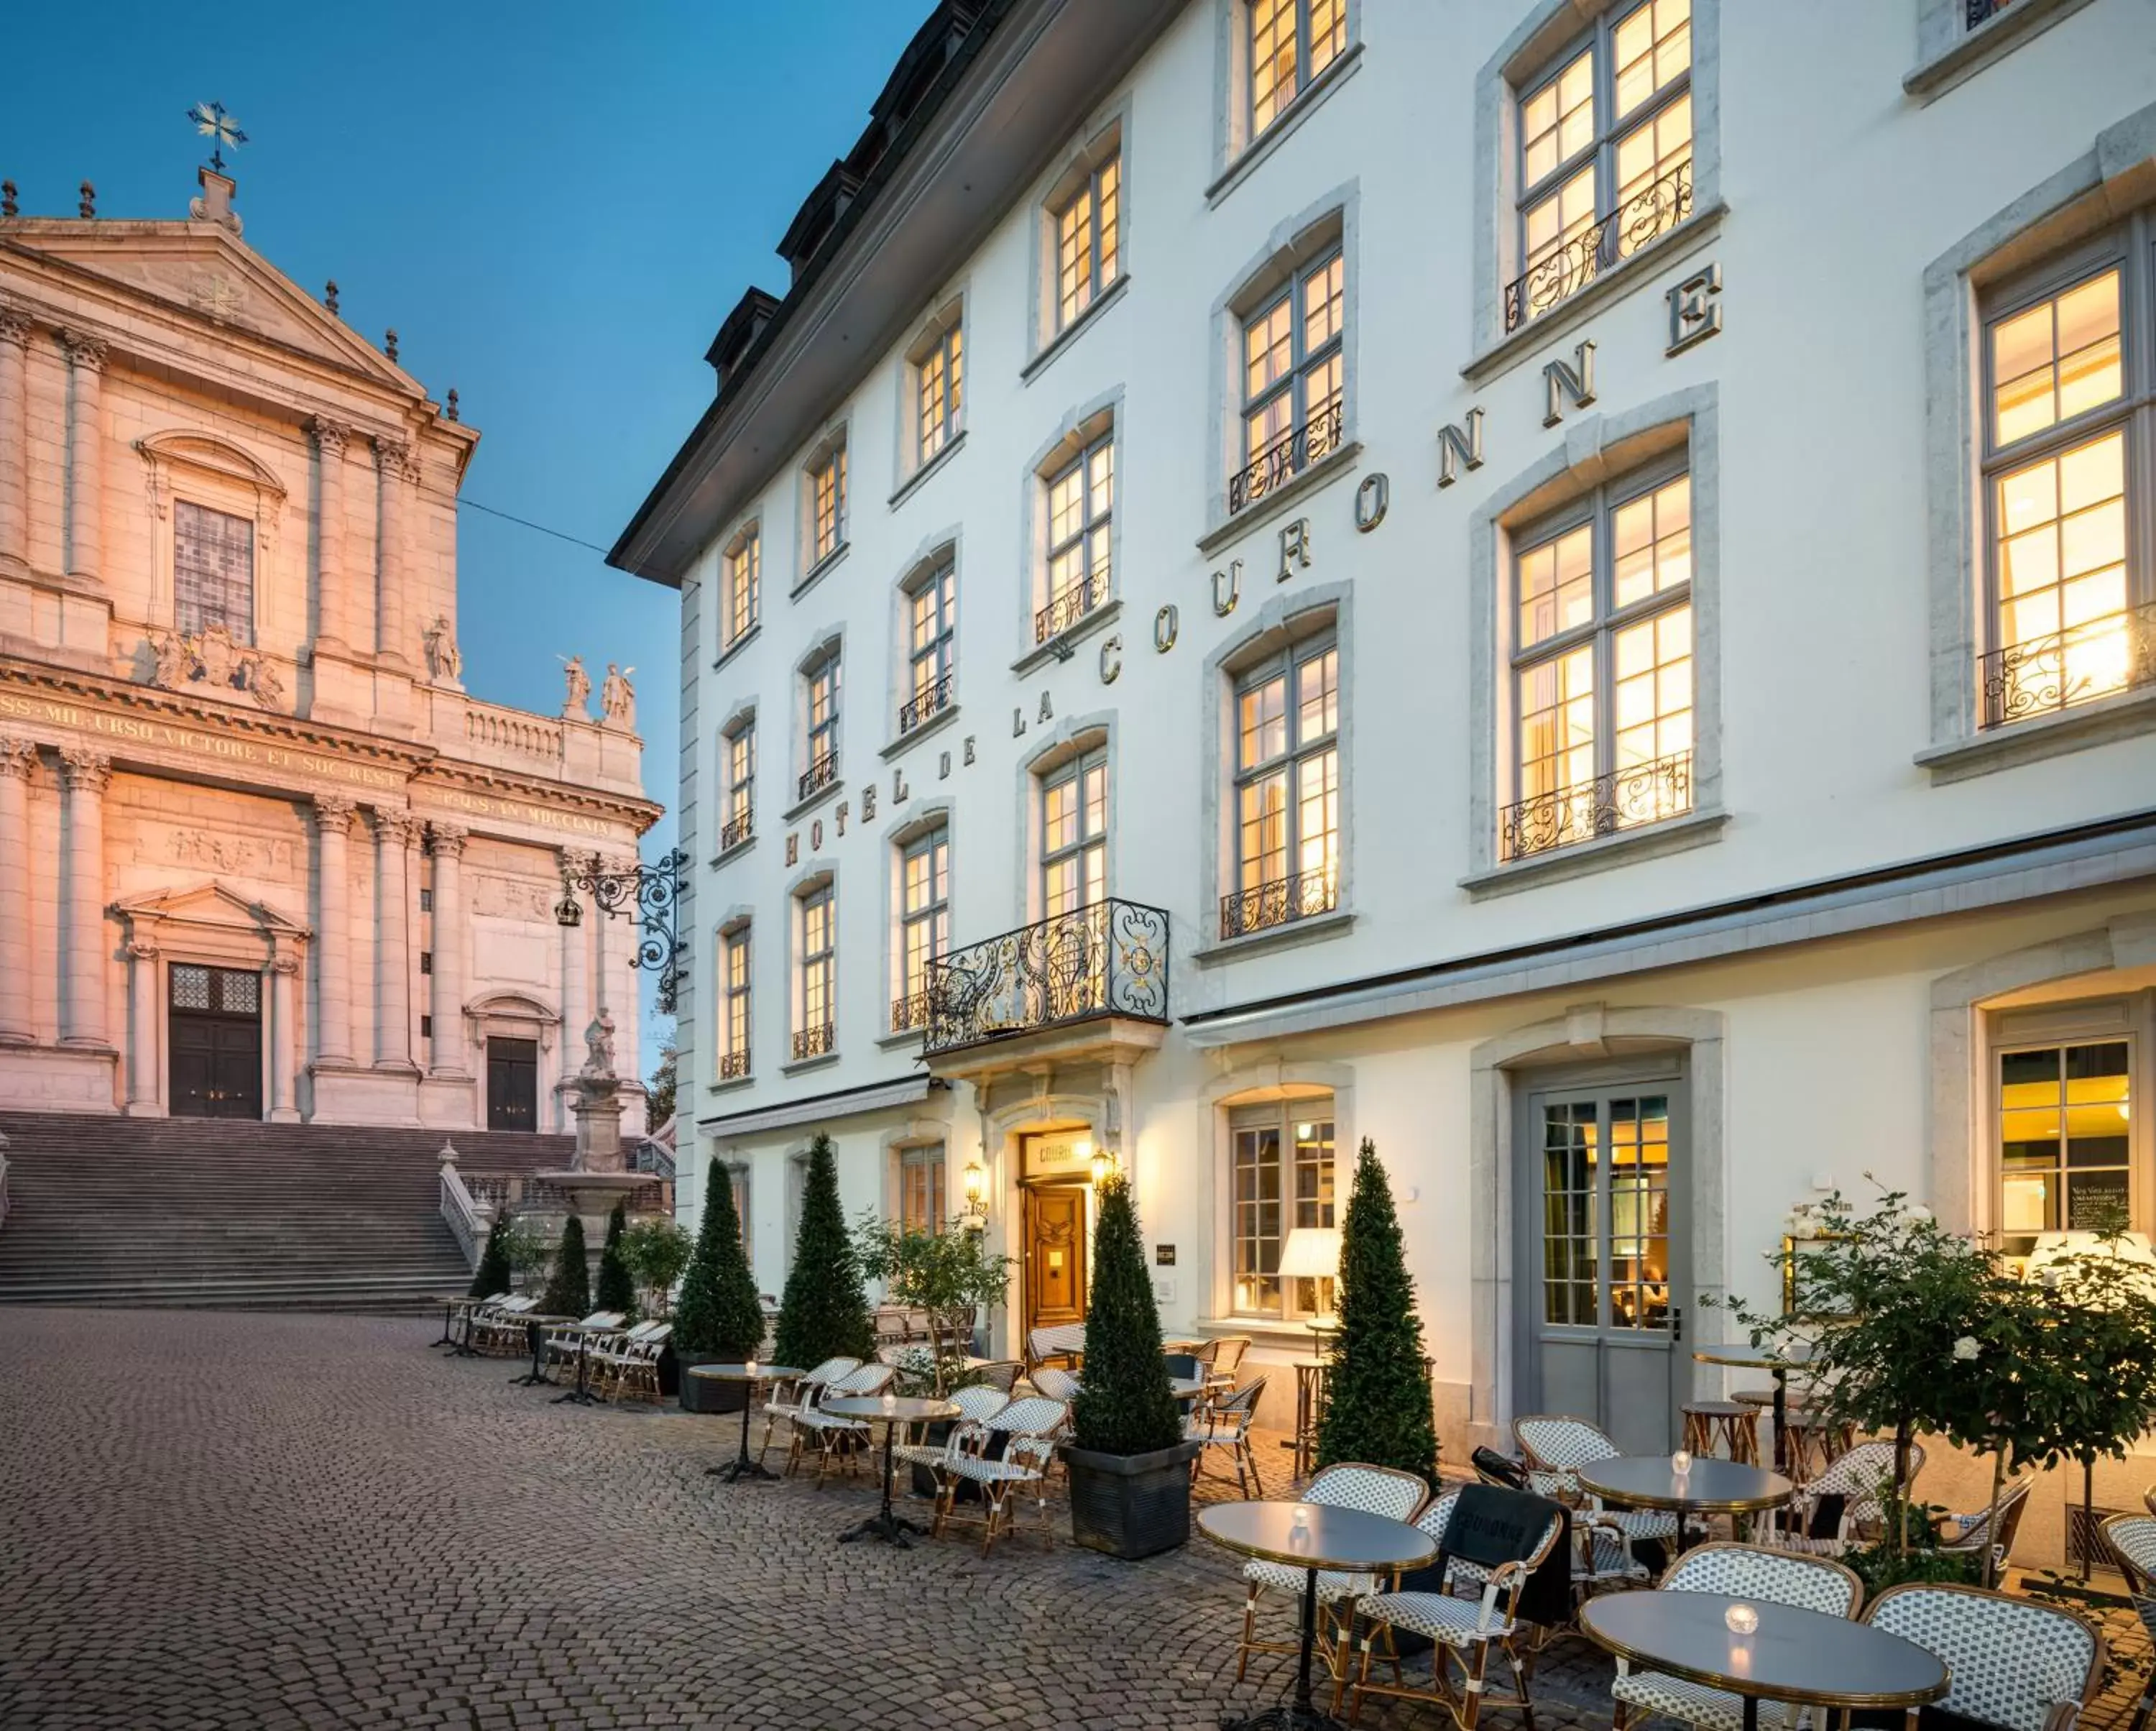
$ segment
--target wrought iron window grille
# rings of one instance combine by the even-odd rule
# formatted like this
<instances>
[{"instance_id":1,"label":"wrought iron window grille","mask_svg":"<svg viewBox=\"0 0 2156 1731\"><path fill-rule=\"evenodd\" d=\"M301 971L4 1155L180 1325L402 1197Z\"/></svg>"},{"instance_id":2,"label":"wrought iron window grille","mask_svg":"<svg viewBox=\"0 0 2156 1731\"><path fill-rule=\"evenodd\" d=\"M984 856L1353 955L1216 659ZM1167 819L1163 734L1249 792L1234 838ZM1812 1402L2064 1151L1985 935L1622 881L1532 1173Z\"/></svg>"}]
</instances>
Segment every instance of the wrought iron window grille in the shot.
<instances>
[{"instance_id":1,"label":"wrought iron window grille","mask_svg":"<svg viewBox=\"0 0 2156 1731\"><path fill-rule=\"evenodd\" d=\"M2156 602L1987 653L1979 660L1983 727L1997 728L2039 714L2056 712L2103 696L2156 685Z\"/></svg>"},{"instance_id":2,"label":"wrought iron window grille","mask_svg":"<svg viewBox=\"0 0 2156 1731\"><path fill-rule=\"evenodd\" d=\"M901 736L909 734L951 706L954 690L955 671L947 670L932 685L920 691L901 707L899 713L899 731Z\"/></svg>"},{"instance_id":3,"label":"wrought iron window grille","mask_svg":"<svg viewBox=\"0 0 2156 1731\"><path fill-rule=\"evenodd\" d=\"M747 1077L750 1072L748 1051L744 1050L726 1052L721 1055L718 1071L719 1079L724 1081Z\"/></svg>"},{"instance_id":4,"label":"wrought iron window grille","mask_svg":"<svg viewBox=\"0 0 2156 1731\"><path fill-rule=\"evenodd\" d=\"M1344 402L1333 401L1312 419L1282 435L1229 479L1227 506L1231 515L1238 513L1321 460L1342 444L1344 423Z\"/></svg>"},{"instance_id":5,"label":"wrought iron window grille","mask_svg":"<svg viewBox=\"0 0 2156 1731\"><path fill-rule=\"evenodd\" d=\"M1693 809L1693 754L1686 750L1650 762L1616 769L1585 781L1524 799L1503 808L1499 819L1501 856L1507 862L1682 815Z\"/></svg>"},{"instance_id":6,"label":"wrought iron window grille","mask_svg":"<svg viewBox=\"0 0 2156 1731\"><path fill-rule=\"evenodd\" d=\"M926 1027L929 1020L932 993L926 988L921 990L894 998L891 1008L891 1032L898 1034L921 1030Z\"/></svg>"},{"instance_id":7,"label":"wrought iron window grille","mask_svg":"<svg viewBox=\"0 0 2156 1731\"><path fill-rule=\"evenodd\" d=\"M798 797L804 799L831 785L836 779L838 757L835 749L825 752L813 761L798 778Z\"/></svg>"},{"instance_id":8,"label":"wrought iron window grille","mask_svg":"<svg viewBox=\"0 0 2156 1731\"><path fill-rule=\"evenodd\" d=\"M1048 604L1037 611L1035 618L1035 645L1044 644L1068 629L1092 612L1101 598L1103 586L1091 574L1050 599Z\"/></svg>"},{"instance_id":9,"label":"wrought iron window grille","mask_svg":"<svg viewBox=\"0 0 2156 1731\"><path fill-rule=\"evenodd\" d=\"M834 1025L826 1023L819 1025L797 1030L792 1035L792 1057L796 1061L829 1055L835 1049Z\"/></svg>"},{"instance_id":10,"label":"wrought iron window grille","mask_svg":"<svg viewBox=\"0 0 2156 1731\"><path fill-rule=\"evenodd\" d=\"M1687 160L1632 196L1601 220L1547 254L1505 288L1504 327L1508 334L1590 284L1603 272L1686 221L1692 213L1692 164Z\"/></svg>"},{"instance_id":11,"label":"wrought iron window grille","mask_svg":"<svg viewBox=\"0 0 2156 1731\"><path fill-rule=\"evenodd\" d=\"M1966 0L1965 13L1967 28L1971 31L1977 29L2010 3L2010 0Z\"/></svg>"},{"instance_id":12,"label":"wrought iron window grille","mask_svg":"<svg viewBox=\"0 0 2156 1731\"><path fill-rule=\"evenodd\" d=\"M1223 940L1253 933L1292 922L1333 912L1338 905L1338 876L1334 868L1296 874L1222 896L1219 907L1220 936Z\"/></svg>"},{"instance_id":13,"label":"wrought iron window grille","mask_svg":"<svg viewBox=\"0 0 2156 1731\"><path fill-rule=\"evenodd\" d=\"M1168 1015L1168 915L1164 910L1114 899L1105 899L966 947L930 965L925 1053L932 1055L1106 1014L1165 1023Z\"/></svg>"},{"instance_id":14,"label":"wrought iron window grille","mask_svg":"<svg viewBox=\"0 0 2156 1731\"><path fill-rule=\"evenodd\" d=\"M752 838L753 832L753 809L747 808L737 813L722 825L721 838L721 851L728 850Z\"/></svg>"}]
</instances>

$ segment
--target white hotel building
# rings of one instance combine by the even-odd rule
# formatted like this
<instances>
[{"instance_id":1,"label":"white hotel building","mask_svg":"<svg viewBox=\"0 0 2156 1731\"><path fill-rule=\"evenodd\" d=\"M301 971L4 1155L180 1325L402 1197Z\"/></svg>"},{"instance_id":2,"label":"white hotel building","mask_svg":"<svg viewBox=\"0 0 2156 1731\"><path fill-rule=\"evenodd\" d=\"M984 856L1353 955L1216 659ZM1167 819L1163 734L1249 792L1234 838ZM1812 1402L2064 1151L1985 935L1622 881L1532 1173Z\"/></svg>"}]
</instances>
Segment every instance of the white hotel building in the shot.
<instances>
[{"instance_id":1,"label":"white hotel building","mask_svg":"<svg viewBox=\"0 0 2156 1731\"><path fill-rule=\"evenodd\" d=\"M719 390L613 555L683 595L682 837L692 856L696 979L682 1004L685 1208L713 1155L735 1169L762 1287L783 1280L809 1137L834 1135L848 1205L940 1218L978 1184L993 1240L1024 1261L995 1339L1082 1311L1088 1162L1098 1148L1132 1174L1169 1327L1255 1336L1278 1415L1323 1290L1278 1271L1291 1230L1331 1222L1359 1140L1374 1138L1400 1200L1449 1454L1538 1409L1594 1414L1630 1443L1663 1441L1681 1400L1721 1386L1690 1354L1727 1325L1701 1298L1732 1285L1764 1301L1787 1210L1872 1172L1960 1225L2021 1240L2120 1202L2156 1216L2156 8L2147 0L944 0L785 238L786 292L744 295L711 350Z\"/></svg>"}]
</instances>

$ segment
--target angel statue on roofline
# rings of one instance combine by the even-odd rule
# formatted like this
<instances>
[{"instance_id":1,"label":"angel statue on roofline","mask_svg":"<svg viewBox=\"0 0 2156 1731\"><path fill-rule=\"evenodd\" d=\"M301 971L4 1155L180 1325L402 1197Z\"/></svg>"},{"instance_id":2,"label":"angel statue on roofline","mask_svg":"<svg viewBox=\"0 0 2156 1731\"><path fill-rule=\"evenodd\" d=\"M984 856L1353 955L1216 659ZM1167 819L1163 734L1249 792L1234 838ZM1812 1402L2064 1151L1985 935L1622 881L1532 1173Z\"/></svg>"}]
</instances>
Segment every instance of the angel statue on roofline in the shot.
<instances>
[{"instance_id":1,"label":"angel statue on roofline","mask_svg":"<svg viewBox=\"0 0 2156 1731\"><path fill-rule=\"evenodd\" d=\"M625 729L633 729L634 722L634 692L629 677L635 670L634 666L623 670L614 663L609 662L601 688L601 702L603 719L608 724Z\"/></svg>"},{"instance_id":2,"label":"angel statue on roofline","mask_svg":"<svg viewBox=\"0 0 2156 1731\"><path fill-rule=\"evenodd\" d=\"M591 691L591 681L580 656L573 655L566 657L557 656L564 664L566 687L564 715L588 720L588 700Z\"/></svg>"}]
</instances>

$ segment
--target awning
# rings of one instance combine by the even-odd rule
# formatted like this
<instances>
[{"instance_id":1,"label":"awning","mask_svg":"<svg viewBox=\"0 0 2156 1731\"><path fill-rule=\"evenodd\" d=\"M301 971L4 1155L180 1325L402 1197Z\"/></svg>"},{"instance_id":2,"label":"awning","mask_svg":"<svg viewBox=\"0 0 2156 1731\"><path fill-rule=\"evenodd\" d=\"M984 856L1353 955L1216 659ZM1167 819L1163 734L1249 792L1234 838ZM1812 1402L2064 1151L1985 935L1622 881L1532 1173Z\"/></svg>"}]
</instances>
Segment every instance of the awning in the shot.
<instances>
[{"instance_id":1,"label":"awning","mask_svg":"<svg viewBox=\"0 0 2156 1731\"><path fill-rule=\"evenodd\" d=\"M931 1089L948 1086L923 1073L893 1081L873 1083L729 1115L699 1118L696 1127L701 1134L722 1138L750 1135L915 1103L927 1097Z\"/></svg>"}]
</instances>

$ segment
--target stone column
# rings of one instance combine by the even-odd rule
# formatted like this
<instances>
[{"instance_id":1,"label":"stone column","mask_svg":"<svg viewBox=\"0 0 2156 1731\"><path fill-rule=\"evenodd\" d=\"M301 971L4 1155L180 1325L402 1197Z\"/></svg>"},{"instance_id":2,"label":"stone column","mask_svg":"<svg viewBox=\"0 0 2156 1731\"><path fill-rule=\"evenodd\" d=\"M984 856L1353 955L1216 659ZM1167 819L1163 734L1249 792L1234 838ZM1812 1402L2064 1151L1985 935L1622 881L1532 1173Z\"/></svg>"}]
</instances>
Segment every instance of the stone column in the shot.
<instances>
[{"instance_id":1,"label":"stone column","mask_svg":"<svg viewBox=\"0 0 2156 1731\"><path fill-rule=\"evenodd\" d=\"M109 1045L102 797L112 775L110 757L88 747L69 747L61 752L66 795L62 1043L102 1048Z\"/></svg>"},{"instance_id":2,"label":"stone column","mask_svg":"<svg viewBox=\"0 0 2156 1731\"><path fill-rule=\"evenodd\" d=\"M377 650L402 665L410 659L408 592L412 578L407 545L407 492L416 478L408 441L378 436L372 439L379 478L377 537L378 554Z\"/></svg>"},{"instance_id":3,"label":"stone column","mask_svg":"<svg viewBox=\"0 0 2156 1731\"><path fill-rule=\"evenodd\" d=\"M101 382L107 352L105 342L81 332L64 330L59 335L69 360L67 567L69 575L92 583L101 576L102 546L101 455L102 449Z\"/></svg>"},{"instance_id":4,"label":"stone column","mask_svg":"<svg viewBox=\"0 0 2156 1731\"><path fill-rule=\"evenodd\" d=\"M432 931L431 1025L430 1074L461 1079L467 1074L465 1040L463 1025L465 989L465 933L461 901L461 859L468 832L459 825L439 823L432 825L431 854L434 860Z\"/></svg>"},{"instance_id":5,"label":"stone column","mask_svg":"<svg viewBox=\"0 0 2156 1731\"><path fill-rule=\"evenodd\" d=\"M357 631L345 562L344 456L350 429L331 420L315 416L307 423L319 456L316 509L317 579L316 640L342 650L355 641L367 640Z\"/></svg>"},{"instance_id":6,"label":"stone column","mask_svg":"<svg viewBox=\"0 0 2156 1731\"><path fill-rule=\"evenodd\" d=\"M581 1066L585 1032L593 1014L588 968L593 940L592 929L598 920L590 896L574 880L597 871L596 856L587 850L562 850L560 855L566 896L574 901L583 914L578 926L562 928L562 1046L561 1076L565 1080Z\"/></svg>"},{"instance_id":7,"label":"stone column","mask_svg":"<svg viewBox=\"0 0 2156 1731\"><path fill-rule=\"evenodd\" d=\"M272 1089L270 1122L297 1122L296 1076L303 1057L297 1014L297 980L301 963L295 956L280 953L270 961L270 1051Z\"/></svg>"},{"instance_id":8,"label":"stone column","mask_svg":"<svg viewBox=\"0 0 2156 1731\"><path fill-rule=\"evenodd\" d=\"M159 1116L164 1111L158 1100L160 1072L158 1032L160 1001L157 946L145 939L132 939L124 950L129 963L130 1022L126 1114L130 1116Z\"/></svg>"},{"instance_id":9,"label":"stone column","mask_svg":"<svg viewBox=\"0 0 2156 1731\"><path fill-rule=\"evenodd\" d=\"M28 516L28 349L32 326L22 314L0 307L0 568L27 564Z\"/></svg>"},{"instance_id":10,"label":"stone column","mask_svg":"<svg viewBox=\"0 0 2156 1731\"><path fill-rule=\"evenodd\" d=\"M37 761L37 747L32 741L0 737L0 1044L28 1044L34 1042L31 971L31 856L29 831L29 781Z\"/></svg>"},{"instance_id":11,"label":"stone column","mask_svg":"<svg viewBox=\"0 0 2156 1731\"><path fill-rule=\"evenodd\" d=\"M377 810L377 943L375 952L375 1063L377 1068L408 1069L412 1068L412 1022L410 981L414 963L409 937L412 900L409 860L423 832L420 822L405 812Z\"/></svg>"},{"instance_id":12,"label":"stone column","mask_svg":"<svg viewBox=\"0 0 2156 1731\"><path fill-rule=\"evenodd\" d=\"M632 891L623 899L624 913L617 919L602 919L598 962L603 980L598 1000L612 1012L616 1022L617 1068L625 1083L640 1082L640 1005L642 976L635 963L641 941L639 900ZM640 861L630 855L602 860L602 871L634 883Z\"/></svg>"},{"instance_id":13,"label":"stone column","mask_svg":"<svg viewBox=\"0 0 2156 1731\"><path fill-rule=\"evenodd\" d=\"M349 833L355 805L347 795L324 793L314 796L314 814L317 827L317 927L315 948L316 999L316 1052L318 1060L331 1063L350 1063L352 1054L350 1004L352 982L351 978Z\"/></svg>"}]
</instances>

